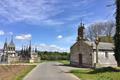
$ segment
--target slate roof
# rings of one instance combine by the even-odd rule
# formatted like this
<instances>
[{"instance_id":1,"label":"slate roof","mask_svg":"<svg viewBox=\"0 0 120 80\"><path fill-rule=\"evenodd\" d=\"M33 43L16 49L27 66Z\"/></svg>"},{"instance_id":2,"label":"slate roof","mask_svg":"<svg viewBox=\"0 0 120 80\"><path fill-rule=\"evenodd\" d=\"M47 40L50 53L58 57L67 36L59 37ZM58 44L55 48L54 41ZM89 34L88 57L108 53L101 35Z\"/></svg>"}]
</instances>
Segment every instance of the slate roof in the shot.
<instances>
[{"instance_id":1,"label":"slate roof","mask_svg":"<svg viewBox=\"0 0 120 80\"><path fill-rule=\"evenodd\" d=\"M11 41L8 46L9 47L15 47L15 45L13 41Z\"/></svg>"},{"instance_id":2,"label":"slate roof","mask_svg":"<svg viewBox=\"0 0 120 80\"><path fill-rule=\"evenodd\" d=\"M112 50L112 52L114 48L114 44L112 43L103 42L99 42L98 49L101 50ZM96 46L94 42L88 41L86 41L84 42L90 46L93 46L93 49L96 49Z\"/></svg>"}]
</instances>

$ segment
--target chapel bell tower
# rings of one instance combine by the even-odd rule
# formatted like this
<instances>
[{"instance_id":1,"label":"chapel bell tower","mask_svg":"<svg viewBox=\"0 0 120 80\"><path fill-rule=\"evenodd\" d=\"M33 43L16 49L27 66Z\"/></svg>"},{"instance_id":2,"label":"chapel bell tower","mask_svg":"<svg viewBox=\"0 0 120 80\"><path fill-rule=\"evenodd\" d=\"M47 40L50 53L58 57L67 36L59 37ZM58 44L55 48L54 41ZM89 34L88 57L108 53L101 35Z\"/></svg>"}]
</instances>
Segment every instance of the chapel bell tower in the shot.
<instances>
[{"instance_id":1,"label":"chapel bell tower","mask_svg":"<svg viewBox=\"0 0 120 80\"><path fill-rule=\"evenodd\" d=\"M84 40L84 28L85 30L84 25L81 21L81 23L78 29L78 34L77 41Z\"/></svg>"}]
</instances>

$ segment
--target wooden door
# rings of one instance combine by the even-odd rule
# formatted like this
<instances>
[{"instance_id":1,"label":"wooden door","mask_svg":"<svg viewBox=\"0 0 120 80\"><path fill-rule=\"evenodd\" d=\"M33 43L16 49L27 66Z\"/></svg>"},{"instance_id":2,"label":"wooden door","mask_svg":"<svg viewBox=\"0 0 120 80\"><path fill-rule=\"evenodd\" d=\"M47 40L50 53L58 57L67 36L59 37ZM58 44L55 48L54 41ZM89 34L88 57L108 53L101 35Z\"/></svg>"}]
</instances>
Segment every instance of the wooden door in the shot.
<instances>
[{"instance_id":1,"label":"wooden door","mask_svg":"<svg viewBox=\"0 0 120 80\"><path fill-rule=\"evenodd\" d=\"M79 54L79 65L82 65L82 54Z\"/></svg>"}]
</instances>

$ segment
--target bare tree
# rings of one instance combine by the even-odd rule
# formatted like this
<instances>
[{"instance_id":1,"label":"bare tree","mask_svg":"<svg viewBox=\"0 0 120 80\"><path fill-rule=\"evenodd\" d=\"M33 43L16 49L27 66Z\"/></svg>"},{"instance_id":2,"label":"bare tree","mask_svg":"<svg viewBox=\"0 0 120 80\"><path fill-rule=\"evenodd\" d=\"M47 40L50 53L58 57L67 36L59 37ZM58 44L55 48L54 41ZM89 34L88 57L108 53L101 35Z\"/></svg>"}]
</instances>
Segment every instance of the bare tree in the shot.
<instances>
[{"instance_id":1,"label":"bare tree","mask_svg":"<svg viewBox=\"0 0 120 80\"><path fill-rule=\"evenodd\" d=\"M104 23L105 29L105 34L106 36L110 36L110 37L114 35L115 33L115 23L112 21L108 21Z\"/></svg>"},{"instance_id":2,"label":"bare tree","mask_svg":"<svg viewBox=\"0 0 120 80\"><path fill-rule=\"evenodd\" d=\"M113 21L108 21L106 22L101 22L95 23L89 26L88 25L87 32L87 36L89 40L93 41L97 35L100 36L105 36L109 37L110 40L112 35L113 36L115 34L113 34L115 31L115 25Z\"/></svg>"},{"instance_id":3,"label":"bare tree","mask_svg":"<svg viewBox=\"0 0 120 80\"><path fill-rule=\"evenodd\" d=\"M104 32L103 31L105 28L101 22L97 22L99 23L90 24L92 25L88 26L87 31L87 38L88 36L89 40L93 41L91 40L94 40L97 35L104 35Z\"/></svg>"}]
</instances>

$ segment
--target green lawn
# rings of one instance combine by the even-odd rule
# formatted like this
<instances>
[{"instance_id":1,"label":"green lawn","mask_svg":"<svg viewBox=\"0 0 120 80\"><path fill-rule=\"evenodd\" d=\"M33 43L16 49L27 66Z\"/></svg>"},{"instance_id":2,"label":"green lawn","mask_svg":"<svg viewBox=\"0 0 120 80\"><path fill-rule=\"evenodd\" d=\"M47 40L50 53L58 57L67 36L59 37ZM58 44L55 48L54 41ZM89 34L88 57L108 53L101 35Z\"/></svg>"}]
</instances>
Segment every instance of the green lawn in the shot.
<instances>
[{"instance_id":1,"label":"green lawn","mask_svg":"<svg viewBox=\"0 0 120 80\"><path fill-rule=\"evenodd\" d=\"M81 69L77 70L73 70L70 72L77 76L82 80L120 80L120 69L112 68L110 67L106 67L108 68L94 69L96 70L88 69L85 70Z\"/></svg>"}]
</instances>

